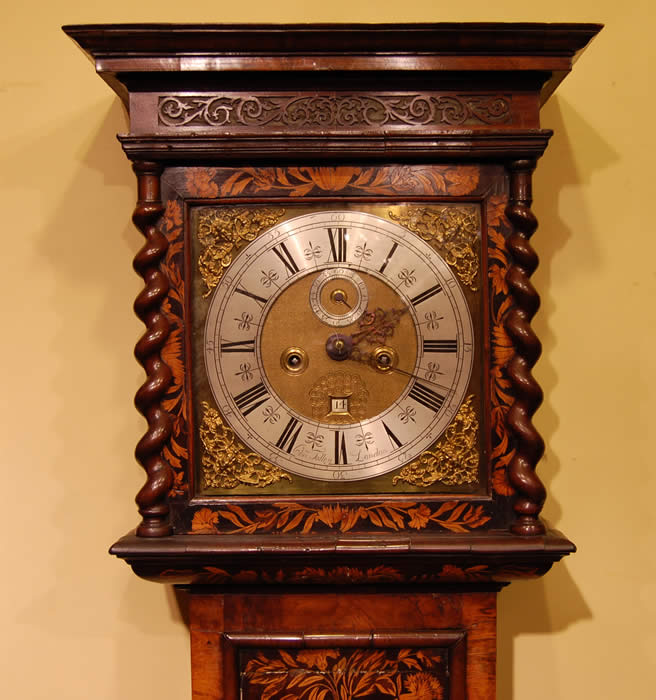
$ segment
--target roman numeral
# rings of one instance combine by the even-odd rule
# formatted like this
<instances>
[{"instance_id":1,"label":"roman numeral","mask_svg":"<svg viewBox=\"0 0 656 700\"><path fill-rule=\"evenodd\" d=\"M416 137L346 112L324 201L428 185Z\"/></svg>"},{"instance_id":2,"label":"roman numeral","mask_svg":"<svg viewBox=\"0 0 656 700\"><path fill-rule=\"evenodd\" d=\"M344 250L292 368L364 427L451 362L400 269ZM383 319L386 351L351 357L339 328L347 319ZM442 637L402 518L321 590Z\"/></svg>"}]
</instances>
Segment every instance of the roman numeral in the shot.
<instances>
[{"instance_id":1,"label":"roman numeral","mask_svg":"<svg viewBox=\"0 0 656 700\"><path fill-rule=\"evenodd\" d=\"M383 426L391 442L396 445L396 449L402 447L402 443L383 420Z\"/></svg>"},{"instance_id":2,"label":"roman numeral","mask_svg":"<svg viewBox=\"0 0 656 700\"><path fill-rule=\"evenodd\" d=\"M444 403L445 397L441 395L417 381L414 385L409 393L409 397L425 407L435 412L439 410Z\"/></svg>"},{"instance_id":3,"label":"roman numeral","mask_svg":"<svg viewBox=\"0 0 656 700\"><path fill-rule=\"evenodd\" d=\"M390 260L398 247L398 243L395 242L392 246L383 264L379 269L379 273L383 274Z\"/></svg>"},{"instance_id":4,"label":"roman numeral","mask_svg":"<svg viewBox=\"0 0 656 700\"><path fill-rule=\"evenodd\" d=\"M299 272L299 269L294 259L287 248L284 241L277 246L274 246L272 250L278 257L284 265L287 271L289 277Z\"/></svg>"},{"instance_id":5,"label":"roman numeral","mask_svg":"<svg viewBox=\"0 0 656 700\"><path fill-rule=\"evenodd\" d=\"M345 262L347 254L347 228L338 228L334 230L330 228L327 229L329 235L330 241L331 256L333 261L338 262Z\"/></svg>"},{"instance_id":6,"label":"roman numeral","mask_svg":"<svg viewBox=\"0 0 656 700\"><path fill-rule=\"evenodd\" d=\"M343 464L344 465L348 464L345 436L342 431L334 431L335 463L337 465Z\"/></svg>"},{"instance_id":7,"label":"roman numeral","mask_svg":"<svg viewBox=\"0 0 656 700\"><path fill-rule=\"evenodd\" d=\"M296 418L292 417L287 424L276 444L279 449L284 450L291 454L293 448L300 432L303 426Z\"/></svg>"},{"instance_id":8,"label":"roman numeral","mask_svg":"<svg viewBox=\"0 0 656 700\"><path fill-rule=\"evenodd\" d=\"M410 300L414 307L416 306L442 291L442 287L439 283L427 290L417 295Z\"/></svg>"},{"instance_id":9,"label":"roman numeral","mask_svg":"<svg viewBox=\"0 0 656 700\"><path fill-rule=\"evenodd\" d=\"M255 351L254 344L255 340L247 340L245 341L232 341L222 342L220 346L221 352L230 353L250 352L251 353Z\"/></svg>"},{"instance_id":10,"label":"roman numeral","mask_svg":"<svg viewBox=\"0 0 656 700\"><path fill-rule=\"evenodd\" d=\"M263 306L267 303L267 299L248 291L240 288L235 288L235 292L251 298L258 302Z\"/></svg>"},{"instance_id":11,"label":"roman numeral","mask_svg":"<svg viewBox=\"0 0 656 700\"><path fill-rule=\"evenodd\" d=\"M432 352L441 353L457 353L457 340L423 340L423 349L424 353Z\"/></svg>"},{"instance_id":12,"label":"roman numeral","mask_svg":"<svg viewBox=\"0 0 656 700\"><path fill-rule=\"evenodd\" d=\"M270 397L267 389L263 383L260 383L232 398L244 417L246 416L267 401Z\"/></svg>"}]
</instances>

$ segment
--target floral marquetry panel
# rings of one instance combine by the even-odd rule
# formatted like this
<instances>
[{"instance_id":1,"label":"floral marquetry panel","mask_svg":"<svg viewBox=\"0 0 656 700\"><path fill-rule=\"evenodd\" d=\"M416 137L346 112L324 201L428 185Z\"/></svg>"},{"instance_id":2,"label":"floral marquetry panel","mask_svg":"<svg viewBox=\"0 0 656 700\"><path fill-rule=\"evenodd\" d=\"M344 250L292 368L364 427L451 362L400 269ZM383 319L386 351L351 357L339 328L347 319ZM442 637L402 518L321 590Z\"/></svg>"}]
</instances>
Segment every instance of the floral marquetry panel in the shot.
<instances>
[{"instance_id":1,"label":"floral marquetry panel","mask_svg":"<svg viewBox=\"0 0 656 700\"><path fill-rule=\"evenodd\" d=\"M408 649L367 649L321 648L315 649L282 649L274 651L243 651L240 656L241 679L240 697L246 700L282 700L282 698L302 700L350 700L356 698L368 698L372 700L421 700L425 699L446 700L450 697L448 654L448 648Z\"/></svg>"}]
</instances>

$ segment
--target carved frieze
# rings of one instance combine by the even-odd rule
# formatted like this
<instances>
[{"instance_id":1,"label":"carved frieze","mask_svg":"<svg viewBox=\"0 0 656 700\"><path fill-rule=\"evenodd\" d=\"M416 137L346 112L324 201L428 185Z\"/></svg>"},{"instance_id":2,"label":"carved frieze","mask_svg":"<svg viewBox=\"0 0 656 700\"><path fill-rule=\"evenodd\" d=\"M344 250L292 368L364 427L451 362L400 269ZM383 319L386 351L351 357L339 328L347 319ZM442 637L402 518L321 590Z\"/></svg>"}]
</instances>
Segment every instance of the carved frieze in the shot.
<instances>
[{"instance_id":1,"label":"carved frieze","mask_svg":"<svg viewBox=\"0 0 656 700\"><path fill-rule=\"evenodd\" d=\"M383 127L449 127L498 124L509 125L513 120L510 97L497 94L465 95L435 93L421 93L366 95L351 94L273 95L248 95L229 93L216 93L190 96L160 95L158 102L158 121L161 126L202 128L215 127L279 128L285 131L299 131L325 129L337 131L354 129L365 130Z\"/></svg>"}]
</instances>

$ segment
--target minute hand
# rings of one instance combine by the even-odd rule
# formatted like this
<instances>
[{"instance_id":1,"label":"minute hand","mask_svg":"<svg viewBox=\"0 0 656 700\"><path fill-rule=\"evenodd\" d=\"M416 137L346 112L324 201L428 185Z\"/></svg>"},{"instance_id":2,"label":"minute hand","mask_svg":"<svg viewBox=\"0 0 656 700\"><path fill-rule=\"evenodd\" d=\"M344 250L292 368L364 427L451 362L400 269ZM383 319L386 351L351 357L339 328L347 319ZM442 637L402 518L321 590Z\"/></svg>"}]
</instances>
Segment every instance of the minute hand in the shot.
<instances>
[{"instance_id":1,"label":"minute hand","mask_svg":"<svg viewBox=\"0 0 656 700\"><path fill-rule=\"evenodd\" d=\"M415 380L419 380L423 383L435 386L447 392L451 392L451 387L449 387L437 382L423 378L417 374L403 370L394 366L385 367L385 371L390 371L397 372ZM353 348L347 359L371 365L377 367L373 353L361 353L358 348Z\"/></svg>"}]
</instances>

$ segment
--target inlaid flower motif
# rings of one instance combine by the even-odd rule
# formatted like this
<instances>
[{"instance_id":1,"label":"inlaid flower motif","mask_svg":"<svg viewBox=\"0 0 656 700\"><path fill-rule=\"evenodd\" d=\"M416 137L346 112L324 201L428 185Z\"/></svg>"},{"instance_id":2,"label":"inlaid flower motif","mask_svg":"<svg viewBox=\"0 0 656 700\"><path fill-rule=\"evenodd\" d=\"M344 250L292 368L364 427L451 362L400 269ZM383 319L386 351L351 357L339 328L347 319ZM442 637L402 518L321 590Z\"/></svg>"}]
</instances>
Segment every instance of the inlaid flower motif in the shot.
<instances>
[{"instance_id":1,"label":"inlaid flower motif","mask_svg":"<svg viewBox=\"0 0 656 700\"><path fill-rule=\"evenodd\" d=\"M399 695L400 700L443 700L443 687L437 678L426 671L409 675L405 681L406 692Z\"/></svg>"},{"instance_id":2,"label":"inlaid flower motif","mask_svg":"<svg viewBox=\"0 0 656 700\"><path fill-rule=\"evenodd\" d=\"M218 513L208 508L202 508L194 514L192 522L192 531L196 533L199 532L216 532L216 526L218 523L219 517Z\"/></svg>"},{"instance_id":3,"label":"inlaid flower motif","mask_svg":"<svg viewBox=\"0 0 656 700\"><path fill-rule=\"evenodd\" d=\"M409 526L415 529L422 529L428 524L431 512L430 508L425 504L420 504L417 508L413 508L408 511L409 517L410 515Z\"/></svg>"},{"instance_id":4,"label":"inlaid flower motif","mask_svg":"<svg viewBox=\"0 0 656 700\"><path fill-rule=\"evenodd\" d=\"M308 650L301 651L297 654L296 659L298 662L306 666L324 671L328 668L328 659L332 658L333 659L339 658L340 654L337 650L327 649L314 651Z\"/></svg>"}]
</instances>

